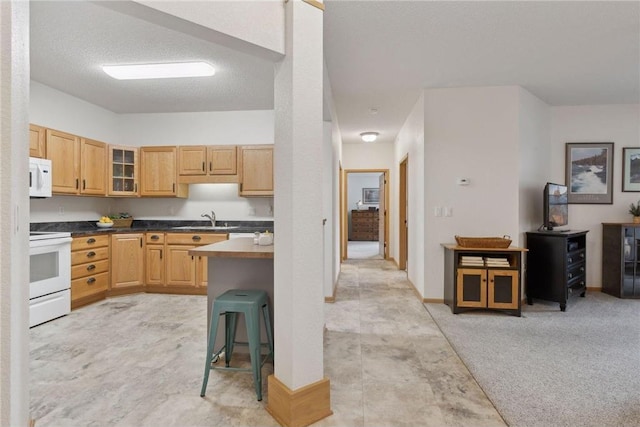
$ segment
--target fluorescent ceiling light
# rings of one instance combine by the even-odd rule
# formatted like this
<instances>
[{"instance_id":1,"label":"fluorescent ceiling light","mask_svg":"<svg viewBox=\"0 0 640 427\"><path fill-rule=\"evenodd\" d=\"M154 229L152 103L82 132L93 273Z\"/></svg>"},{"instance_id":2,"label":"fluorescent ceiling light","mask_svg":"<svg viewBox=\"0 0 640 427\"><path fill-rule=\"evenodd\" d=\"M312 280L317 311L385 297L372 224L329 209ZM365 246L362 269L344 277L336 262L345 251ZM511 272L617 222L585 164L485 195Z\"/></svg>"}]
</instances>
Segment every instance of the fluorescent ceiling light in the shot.
<instances>
[{"instance_id":1,"label":"fluorescent ceiling light","mask_svg":"<svg viewBox=\"0 0 640 427\"><path fill-rule=\"evenodd\" d=\"M116 65L103 65L102 67L105 73L114 78L119 80L138 79L175 78L190 77L196 77L211 76L215 74L215 70L210 64L203 62L186 62L182 63L168 63L146 64Z\"/></svg>"},{"instance_id":2,"label":"fluorescent ceiling light","mask_svg":"<svg viewBox=\"0 0 640 427\"><path fill-rule=\"evenodd\" d=\"M377 138L379 134L378 132L364 132L360 134L361 137L364 142L374 142Z\"/></svg>"}]
</instances>

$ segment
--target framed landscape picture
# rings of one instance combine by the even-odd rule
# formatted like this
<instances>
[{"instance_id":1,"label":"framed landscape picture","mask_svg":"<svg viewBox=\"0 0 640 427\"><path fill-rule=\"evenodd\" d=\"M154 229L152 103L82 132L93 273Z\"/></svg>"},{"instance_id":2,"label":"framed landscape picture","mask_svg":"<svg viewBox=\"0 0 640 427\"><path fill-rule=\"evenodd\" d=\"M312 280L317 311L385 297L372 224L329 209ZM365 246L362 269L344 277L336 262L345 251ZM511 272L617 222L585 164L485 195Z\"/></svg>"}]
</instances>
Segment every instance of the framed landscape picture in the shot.
<instances>
[{"instance_id":1,"label":"framed landscape picture","mask_svg":"<svg viewBox=\"0 0 640 427\"><path fill-rule=\"evenodd\" d=\"M623 168L622 191L625 192L640 192L640 148L632 147L623 147Z\"/></svg>"},{"instance_id":2,"label":"framed landscape picture","mask_svg":"<svg viewBox=\"0 0 640 427\"><path fill-rule=\"evenodd\" d=\"M614 142L606 143L566 143L566 181L568 188L568 202L576 204L613 204L613 152Z\"/></svg>"},{"instance_id":3,"label":"framed landscape picture","mask_svg":"<svg viewBox=\"0 0 640 427\"><path fill-rule=\"evenodd\" d=\"M379 188L364 188L362 189L363 195L363 203L366 204L378 204L379 202Z\"/></svg>"}]
</instances>

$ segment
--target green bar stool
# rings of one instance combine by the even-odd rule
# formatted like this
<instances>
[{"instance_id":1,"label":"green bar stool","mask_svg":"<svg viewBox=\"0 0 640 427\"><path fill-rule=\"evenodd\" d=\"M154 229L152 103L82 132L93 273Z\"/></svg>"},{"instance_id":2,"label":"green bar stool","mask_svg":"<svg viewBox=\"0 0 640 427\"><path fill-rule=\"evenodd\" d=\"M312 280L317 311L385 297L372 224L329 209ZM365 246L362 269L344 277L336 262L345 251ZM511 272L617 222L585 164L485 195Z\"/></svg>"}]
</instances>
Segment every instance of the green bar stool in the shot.
<instances>
[{"instance_id":1,"label":"green bar stool","mask_svg":"<svg viewBox=\"0 0 640 427\"><path fill-rule=\"evenodd\" d=\"M258 401L262 401L262 378L261 369L266 360L274 356L273 336L270 317L267 292L259 290L243 290L235 289L224 292L214 300L211 314L207 353L205 365L203 383L200 396L204 397L209 377L210 369L241 371L252 371L254 383ZM229 366L233 350L235 345L248 345L252 368L237 368ZM237 317L239 313L244 314L247 331L248 343L235 342L237 326ZM219 350L214 351L219 317L225 315L225 343ZM268 341L267 343L260 343L260 311L262 315ZM225 366L212 366L212 362L216 364L222 351L225 351ZM261 346L267 346L268 354L261 360Z\"/></svg>"}]
</instances>

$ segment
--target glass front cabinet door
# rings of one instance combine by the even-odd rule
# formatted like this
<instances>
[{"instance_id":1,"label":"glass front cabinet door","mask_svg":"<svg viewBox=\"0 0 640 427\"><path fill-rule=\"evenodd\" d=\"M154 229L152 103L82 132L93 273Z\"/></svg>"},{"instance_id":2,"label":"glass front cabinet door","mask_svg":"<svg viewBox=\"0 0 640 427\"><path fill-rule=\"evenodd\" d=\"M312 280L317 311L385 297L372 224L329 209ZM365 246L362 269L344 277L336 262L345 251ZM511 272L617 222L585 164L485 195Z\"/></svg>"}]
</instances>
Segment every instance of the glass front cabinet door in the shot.
<instances>
[{"instance_id":1,"label":"glass front cabinet door","mask_svg":"<svg viewBox=\"0 0 640 427\"><path fill-rule=\"evenodd\" d=\"M109 195L114 196L138 196L139 158L138 148L121 146L109 145Z\"/></svg>"}]
</instances>

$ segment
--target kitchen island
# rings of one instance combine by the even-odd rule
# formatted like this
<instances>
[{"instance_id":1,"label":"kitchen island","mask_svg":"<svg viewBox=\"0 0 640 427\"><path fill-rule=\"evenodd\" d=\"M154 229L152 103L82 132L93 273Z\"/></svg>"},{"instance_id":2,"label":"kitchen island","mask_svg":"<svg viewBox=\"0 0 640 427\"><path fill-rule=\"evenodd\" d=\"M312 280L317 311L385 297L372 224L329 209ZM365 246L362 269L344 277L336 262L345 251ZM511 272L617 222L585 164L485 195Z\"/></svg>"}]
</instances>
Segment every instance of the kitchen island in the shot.
<instances>
[{"instance_id":1,"label":"kitchen island","mask_svg":"<svg viewBox=\"0 0 640 427\"><path fill-rule=\"evenodd\" d=\"M254 289L267 291L273 325L274 262L274 245L263 246L254 244L252 237L243 237L198 247L189 250L189 255L208 257L207 322L207 331L209 326L212 303L217 296L230 289ZM246 328L243 317L238 321L237 341L246 341ZM218 340L224 340L224 322L219 322L218 333ZM262 340L266 341L266 335L262 329Z\"/></svg>"}]
</instances>

